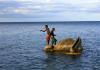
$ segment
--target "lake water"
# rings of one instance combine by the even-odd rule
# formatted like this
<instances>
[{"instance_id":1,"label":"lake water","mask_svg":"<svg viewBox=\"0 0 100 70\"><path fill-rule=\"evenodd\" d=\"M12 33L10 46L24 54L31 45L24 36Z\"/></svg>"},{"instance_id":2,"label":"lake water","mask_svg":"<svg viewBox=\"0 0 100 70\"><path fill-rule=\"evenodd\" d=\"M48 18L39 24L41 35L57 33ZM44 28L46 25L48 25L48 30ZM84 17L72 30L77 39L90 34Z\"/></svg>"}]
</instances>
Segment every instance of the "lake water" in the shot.
<instances>
[{"instance_id":1,"label":"lake water","mask_svg":"<svg viewBox=\"0 0 100 70\"><path fill-rule=\"evenodd\" d=\"M1 23L0 26L0 70L100 70L100 24L99 24L100 22L62 22L56 23L58 22L52 23L54 22L40 23L31 23L25 22L27 23ZM82 40L82 44L84 48L84 49L83 53L79 56L70 56L63 54L54 54L50 53L48 54L43 51L43 49L45 46L45 33L38 31L43 28L45 24L48 24L50 28L56 27L56 31L55 32L57 36L56 37L58 41L65 38L70 38L68 37L75 39L79 36L80 36Z\"/></svg>"}]
</instances>

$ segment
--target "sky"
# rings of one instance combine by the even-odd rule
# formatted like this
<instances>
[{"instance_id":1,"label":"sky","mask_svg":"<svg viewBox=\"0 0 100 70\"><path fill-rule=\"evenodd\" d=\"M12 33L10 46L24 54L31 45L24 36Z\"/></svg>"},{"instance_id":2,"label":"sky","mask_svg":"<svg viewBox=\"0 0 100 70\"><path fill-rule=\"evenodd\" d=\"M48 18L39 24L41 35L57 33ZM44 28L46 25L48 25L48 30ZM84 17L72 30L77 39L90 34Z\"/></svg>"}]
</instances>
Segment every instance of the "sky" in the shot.
<instances>
[{"instance_id":1,"label":"sky","mask_svg":"<svg viewBox=\"0 0 100 70\"><path fill-rule=\"evenodd\" d=\"M33 22L48 21L100 21L100 0L0 0L0 22Z\"/></svg>"}]
</instances>

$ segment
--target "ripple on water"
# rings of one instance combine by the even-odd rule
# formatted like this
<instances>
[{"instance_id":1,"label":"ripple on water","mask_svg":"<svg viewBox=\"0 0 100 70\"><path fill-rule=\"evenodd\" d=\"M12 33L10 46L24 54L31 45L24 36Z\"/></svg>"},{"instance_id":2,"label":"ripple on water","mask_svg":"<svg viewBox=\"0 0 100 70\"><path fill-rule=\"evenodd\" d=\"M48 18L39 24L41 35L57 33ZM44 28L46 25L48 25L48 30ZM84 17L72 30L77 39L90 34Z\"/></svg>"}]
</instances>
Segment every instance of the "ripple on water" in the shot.
<instances>
[{"instance_id":1,"label":"ripple on water","mask_svg":"<svg viewBox=\"0 0 100 70\"><path fill-rule=\"evenodd\" d=\"M50 54L52 53L46 54L43 50L43 49L45 46L45 42L44 38L45 33L40 33L39 31L42 25L41 24L29 25L25 25L27 24L20 25L16 24L16 25L2 25L2 29L1 27L0 30L1 32L3 29L4 34L3 35L0 31L0 70L100 70L100 50L99 45L100 47L100 36L99 29L100 31L99 25L91 25L91 28L90 25L70 25L60 25L56 24L53 26L53 25L51 26L57 28L56 29L57 39L60 40L66 37L71 37L75 39L79 36L82 38L82 42L84 49L82 55L75 57L76 56L71 56L60 54ZM5 27L7 26L7 30ZM15 29L18 28L17 30Z\"/></svg>"}]
</instances>

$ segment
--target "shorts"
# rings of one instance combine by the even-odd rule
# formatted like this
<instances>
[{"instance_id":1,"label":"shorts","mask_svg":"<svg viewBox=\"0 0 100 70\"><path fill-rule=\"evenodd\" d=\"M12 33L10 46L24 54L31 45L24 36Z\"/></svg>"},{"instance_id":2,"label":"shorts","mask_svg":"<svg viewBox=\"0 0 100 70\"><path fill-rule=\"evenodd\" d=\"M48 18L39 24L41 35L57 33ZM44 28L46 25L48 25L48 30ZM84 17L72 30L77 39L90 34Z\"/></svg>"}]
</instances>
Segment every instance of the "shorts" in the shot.
<instances>
[{"instance_id":1,"label":"shorts","mask_svg":"<svg viewBox=\"0 0 100 70\"><path fill-rule=\"evenodd\" d=\"M57 40L56 39L55 37L52 37L52 45L56 45Z\"/></svg>"},{"instance_id":2,"label":"shorts","mask_svg":"<svg viewBox=\"0 0 100 70\"><path fill-rule=\"evenodd\" d=\"M46 35L46 41L49 41L50 39L50 35Z\"/></svg>"}]
</instances>

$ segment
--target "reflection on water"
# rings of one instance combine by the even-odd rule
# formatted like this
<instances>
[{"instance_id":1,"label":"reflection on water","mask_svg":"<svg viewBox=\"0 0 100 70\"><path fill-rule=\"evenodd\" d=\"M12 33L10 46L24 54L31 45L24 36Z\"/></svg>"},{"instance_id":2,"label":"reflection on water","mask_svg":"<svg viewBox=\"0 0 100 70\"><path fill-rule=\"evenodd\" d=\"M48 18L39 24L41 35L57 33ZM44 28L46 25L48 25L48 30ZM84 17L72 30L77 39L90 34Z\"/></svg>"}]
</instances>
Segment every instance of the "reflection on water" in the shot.
<instances>
[{"instance_id":1,"label":"reflection on water","mask_svg":"<svg viewBox=\"0 0 100 70\"><path fill-rule=\"evenodd\" d=\"M63 54L59 54L45 53L43 50L43 49L45 46L45 41L44 37L45 33L41 33L39 30L43 27L44 24L43 23L41 24L0 24L0 70L99 70L100 68L100 47L99 49L100 43L100 31L99 33L100 28L100 24L97 24L100 22L94 22L95 24L92 23L92 24L84 22L84 24L81 24L81 22L77 24L75 23L69 24L63 23L59 24L55 24L49 23L49 25L51 28L54 27L56 28L56 33L58 41L59 40L70 37L76 39L79 35L82 39L82 43L84 47L84 49L83 53L79 56L70 56Z\"/></svg>"}]
</instances>

